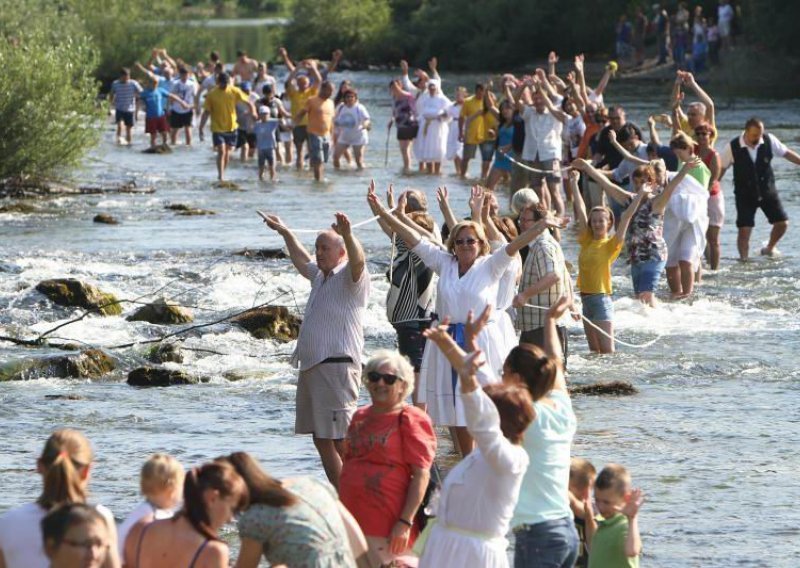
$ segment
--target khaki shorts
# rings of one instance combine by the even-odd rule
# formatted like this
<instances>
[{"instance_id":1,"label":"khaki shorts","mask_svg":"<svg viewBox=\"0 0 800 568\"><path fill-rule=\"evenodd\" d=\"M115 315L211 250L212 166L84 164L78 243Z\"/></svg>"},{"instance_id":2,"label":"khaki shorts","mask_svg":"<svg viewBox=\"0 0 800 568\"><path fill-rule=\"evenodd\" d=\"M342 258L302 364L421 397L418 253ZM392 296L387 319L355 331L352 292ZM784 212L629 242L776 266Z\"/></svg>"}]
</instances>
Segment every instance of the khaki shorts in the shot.
<instances>
[{"instance_id":1,"label":"khaki shorts","mask_svg":"<svg viewBox=\"0 0 800 568\"><path fill-rule=\"evenodd\" d=\"M341 439L345 438L350 421L356 409L361 377L361 368L359 364L351 363L322 363L299 373L296 395L296 411L295 434L312 434L319 439Z\"/></svg>"},{"instance_id":2,"label":"khaki shorts","mask_svg":"<svg viewBox=\"0 0 800 568\"><path fill-rule=\"evenodd\" d=\"M539 187L543 178L549 183L557 183L561 182L561 165L559 160L555 159L553 160L537 161L523 160L525 164L535 169L546 171L547 173L529 172L528 170L531 187L535 188Z\"/></svg>"}]
</instances>

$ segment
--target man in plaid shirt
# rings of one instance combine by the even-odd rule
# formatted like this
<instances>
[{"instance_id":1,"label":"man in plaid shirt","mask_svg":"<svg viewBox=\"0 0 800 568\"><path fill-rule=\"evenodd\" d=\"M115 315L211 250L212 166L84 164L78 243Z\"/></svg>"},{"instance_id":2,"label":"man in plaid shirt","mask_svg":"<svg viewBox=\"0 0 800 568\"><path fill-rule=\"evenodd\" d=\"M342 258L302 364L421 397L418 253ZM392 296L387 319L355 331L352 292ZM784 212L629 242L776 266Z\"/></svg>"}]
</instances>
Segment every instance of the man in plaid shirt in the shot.
<instances>
[{"instance_id":1,"label":"man in plaid shirt","mask_svg":"<svg viewBox=\"0 0 800 568\"><path fill-rule=\"evenodd\" d=\"M563 295L571 295L572 288L570 278L567 271L561 246L553 237L549 231L545 231L529 245L529 251L524 265L518 293L513 302L518 311L516 323L521 334L519 343L528 343L544 348L545 310L524 306L528 304L549 308ZM546 209L541 204L524 209L519 216L520 231L524 231L546 215ZM557 327L563 351L563 361L566 366L568 349L566 328L562 321Z\"/></svg>"}]
</instances>

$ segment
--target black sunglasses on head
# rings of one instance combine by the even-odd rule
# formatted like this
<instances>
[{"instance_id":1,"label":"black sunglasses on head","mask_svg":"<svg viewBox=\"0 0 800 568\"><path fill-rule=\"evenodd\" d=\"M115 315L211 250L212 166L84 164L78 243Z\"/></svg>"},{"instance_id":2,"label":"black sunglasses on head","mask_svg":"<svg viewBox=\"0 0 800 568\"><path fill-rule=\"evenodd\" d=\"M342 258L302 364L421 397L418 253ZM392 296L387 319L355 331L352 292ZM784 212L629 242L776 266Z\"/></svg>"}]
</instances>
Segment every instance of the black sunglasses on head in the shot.
<instances>
[{"instance_id":1,"label":"black sunglasses on head","mask_svg":"<svg viewBox=\"0 0 800 568\"><path fill-rule=\"evenodd\" d=\"M400 380L402 381L403 379L393 374L384 373L380 373L376 371L372 371L367 374L368 380L373 383L376 383L382 379L384 383L389 386L393 385L396 381Z\"/></svg>"}]
</instances>

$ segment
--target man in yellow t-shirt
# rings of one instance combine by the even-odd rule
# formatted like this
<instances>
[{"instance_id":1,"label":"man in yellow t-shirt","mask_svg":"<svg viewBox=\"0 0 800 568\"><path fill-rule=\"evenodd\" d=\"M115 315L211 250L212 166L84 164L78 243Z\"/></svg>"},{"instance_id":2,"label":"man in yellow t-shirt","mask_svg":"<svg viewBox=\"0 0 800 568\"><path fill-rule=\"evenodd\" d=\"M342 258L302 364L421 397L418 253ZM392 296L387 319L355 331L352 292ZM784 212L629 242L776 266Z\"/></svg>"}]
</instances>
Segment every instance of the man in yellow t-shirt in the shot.
<instances>
[{"instance_id":1,"label":"man in yellow t-shirt","mask_svg":"<svg viewBox=\"0 0 800 568\"><path fill-rule=\"evenodd\" d=\"M209 92L204 103L204 109L199 127L200 141L204 139L204 127L210 115L211 119L212 142L217 155L216 161L219 181L223 181L231 150L236 144L238 126L235 107L237 102L242 101L249 105L249 112L257 118L257 112L254 104L244 92L230 84L230 76L226 73L220 73L217 77L217 86Z\"/></svg>"},{"instance_id":2,"label":"man in yellow t-shirt","mask_svg":"<svg viewBox=\"0 0 800 568\"><path fill-rule=\"evenodd\" d=\"M308 100L318 95L320 86L323 81L315 60L307 60L302 62L293 69L286 81L286 92L290 102L290 109L292 117L293 129L292 134L296 152L296 170L302 169L304 155L302 149L307 140L307 129L308 119L304 112L307 107ZM309 75L298 75L302 70L306 70Z\"/></svg>"},{"instance_id":3,"label":"man in yellow t-shirt","mask_svg":"<svg viewBox=\"0 0 800 568\"><path fill-rule=\"evenodd\" d=\"M298 118L307 120L307 132L310 160L314 173L315 180L319 181L322 179L324 164L328 159L330 144L329 138L332 131L335 106L331 98L333 94L333 85L328 81L323 81L320 87L319 95L308 99L305 109L299 113Z\"/></svg>"},{"instance_id":4,"label":"man in yellow t-shirt","mask_svg":"<svg viewBox=\"0 0 800 568\"><path fill-rule=\"evenodd\" d=\"M478 146L485 141L484 102L485 86L479 82L475 87L474 95L465 99L461 109L458 123L459 131L459 140L464 143L460 175L465 178L469 162L475 155Z\"/></svg>"}]
</instances>

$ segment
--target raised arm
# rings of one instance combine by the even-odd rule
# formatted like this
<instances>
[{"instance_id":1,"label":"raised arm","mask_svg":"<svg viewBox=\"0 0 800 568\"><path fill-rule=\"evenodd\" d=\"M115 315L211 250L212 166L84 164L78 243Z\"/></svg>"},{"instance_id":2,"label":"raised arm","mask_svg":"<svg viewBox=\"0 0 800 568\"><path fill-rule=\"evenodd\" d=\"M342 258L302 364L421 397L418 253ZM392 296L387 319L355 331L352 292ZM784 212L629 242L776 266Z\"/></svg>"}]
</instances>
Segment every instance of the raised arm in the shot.
<instances>
[{"instance_id":1,"label":"raised arm","mask_svg":"<svg viewBox=\"0 0 800 568\"><path fill-rule=\"evenodd\" d=\"M491 242L497 242L502 243L507 242L504 236L498 229L489 213L490 209L490 200L484 199L483 205L481 211L481 223L486 233L487 239Z\"/></svg>"},{"instance_id":2,"label":"raised arm","mask_svg":"<svg viewBox=\"0 0 800 568\"><path fill-rule=\"evenodd\" d=\"M308 265L312 262L312 258L306 249L299 241L296 236L283 222L279 217L275 215L268 214L263 216L265 224L271 229L275 231L282 236L289 252L290 259L297 270L302 276L310 280L312 277L312 273L309 269Z\"/></svg>"},{"instance_id":3,"label":"raised arm","mask_svg":"<svg viewBox=\"0 0 800 568\"><path fill-rule=\"evenodd\" d=\"M588 91L585 80L584 67L584 54L575 55L574 62L575 71L576 73L577 83L581 91L581 96L587 106L589 102L588 97Z\"/></svg>"},{"instance_id":4,"label":"raised arm","mask_svg":"<svg viewBox=\"0 0 800 568\"><path fill-rule=\"evenodd\" d=\"M597 182L606 193L615 201L621 204L627 203L635 195L625 190L611 181L607 176L603 174L587 161L582 159L576 159L572 164L573 168L578 171L583 172ZM644 163L649 165L649 162Z\"/></svg>"},{"instance_id":5,"label":"raised arm","mask_svg":"<svg viewBox=\"0 0 800 568\"><path fill-rule=\"evenodd\" d=\"M622 157L623 159L634 163L638 165L648 165L650 161L639 157L632 154L618 142L616 133L613 129L609 129L608 136L609 140L612 145Z\"/></svg>"},{"instance_id":6,"label":"raised arm","mask_svg":"<svg viewBox=\"0 0 800 568\"><path fill-rule=\"evenodd\" d=\"M545 105L552 116L562 123L566 123L569 117L565 112L555 106L550 99L545 89L541 91L545 104Z\"/></svg>"},{"instance_id":7,"label":"raised arm","mask_svg":"<svg viewBox=\"0 0 800 568\"><path fill-rule=\"evenodd\" d=\"M367 200L370 207L374 214L379 216L406 244L409 248L413 248L420 242L421 238L420 234L415 230L404 223L399 219L393 215L383 206L374 190L374 184L371 184L368 191Z\"/></svg>"},{"instance_id":8,"label":"raised arm","mask_svg":"<svg viewBox=\"0 0 800 568\"><path fill-rule=\"evenodd\" d=\"M158 79L157 75L150 70L143 66L140 62L136 61L133 65L151 80L157 83Z\"/></svg>"},{"instance_id":9,"label":"raised arm","mask_svg":"<svg viewBox=\"0 0 800 568\"><path fill-rule=\"evenodd\" d=\"M555 51L551 51L548 55L548 75L552 76L556 74L556 65L559 59L558 55Z\"/></svg>"},{"instance_id":10,"label":"raised arm","mask_svg":"<svg viewBox=\"0 0 800 568\"><path fill-rule=\"evenodd\" d=\"M539 81L539 84L543 90L543 94L546 93L546 96L553 97L553 98L559 95L548 79L546 74L543 69L537 69L535 73L536 77Z\"/></svg>"},{"instance_id":11,"label":"raised arm","mask_svg":"<svg viewBox=\"0 0 800 568\"><path fill-rule=\"evenodd\" d=\"M454 214L449 204L448 193L446 186L437 188L437 202L442 213L445 223L449 230L451 230L458 224L459 220Z\"/></svg>"},{"instance_id":12,"label":"raised arm","mask_svg":"<svg viewBox=\"0 0 800 568\"><path fill-rule=\"evenodd\" d=\"M485 198L485 194L484 189L480 186L472 186L469 202L470 212L472 221L478 224L482 224L482 211Z\"/></svg>"},{"instance_id":13,"label":"raised arm","mask_svg":"<svg viewBox=\"0 0 800 568\"><path fill-rule=\"evenodd\" d=\"M289 69L290 73L294 72L296 68L295 64L292 62L287 51L284 47L280 47L278 51L279 54L283 60L285 65Z\"/></svg>"},{"instance_id":14,"label":"raised arm","mask_svg":"<svg viewBox=\"0 0 800 568\"><path fill-rule=\"evenodd\" d=\"M644 496L641 490L636 487L626 498L626 502L621 511L628 518L628 531L625 542L625 553L627 557L635 557L641 555L642 545L638 524L638 512L644 502Z\"/></svg>"},{"instance_id":15,"label":"raised arm","mask_svg":"<svg viewBox=\"0 0 800 568\"><path fill-rule=\"evenodd\" d=\"M343 53L341 49L337 49L332 52L331 61L327 71L328 74L335 72L342 57Z\"/></svg>"},{"instance_id":16,"label":"raised arm","mask_svg":"<svg viewBox=\"0 0 800 568\"><path fill-rule=\"evenodd\" d=\"M672 195L691 169L700 165L702 161L699 157L695 156L691 159L684 163L681 169L667 184L662 192L653 199L652 212L659 214L663 213Z\"/></svg>"},{"instance_id":17,"label":"raised arm","mask_svg":"<svg viewBox=\"0 0 800 568\"><path fill-rule=\"evenodd\" d=\"M508 256L513 256L526 246L547 229L550 228L563 229L566 225L563 220L555 217L547 216L534 224L521 234L504 248Z\"/></svg>"},{"instance_id":18,"label":"raised arm","mask_svg":"<svg viewBox=\"0 0 800 568\"><path fill-rule=\"evenodd\" d=\"M660 138L657 130L655 118L652 114L647 119L649 132L650 142L660 146L661 144Z\"/></svg>"},{"instance_id":19,"label":"raised arm","mask_svg":"<svg viewBox=\"0 0 800 568\"><path fill-rule=\"evenodd\" d=\"M715 106L713 100L699 85L696 81L695 78L691 72L684 72L683 78L685 84L694 91L697 96L704 105L706 109L705 118L711 125L715 124Z\"/></svg>"},{"instance_id":20,"label":"raised arm","mask_svg":"<svg viewBox=\"0 0 800 568\"><path fill-rule=\"evenodd\" d=\"M595 95L599 97L599 96L603 94L608 85L613 72L610 65L607 65L603 74L597 86L594 90Z\"/></svg>"},{"instance_id":21,"label":"raised arm","mask_svg":"<svg viewBox=\"0 0 800 568\"><path fill-rule=\"evenodd\" d=\"M314 60L309 60L306 66L312 79L311 84L315 87L319 87L323 81L323 77L318 68L318 63Z\"/></svg>"},{"instance_id":22,"label":"raised arm","mask_svg":"<svg viewBox=\"0 0 800 568\"><path fill-rule=\"evenodd\" d=\"M438 70L438 59L435 55L428 60L428 64L430 72L430 76L435 79L441 80Z\"/></svg>"},{"instance_id":23,"label":"raised arm","mask_svg":"<svg viewBox=\"0 0 800 568\"><path fill-rule=\"evenodd\" d=\"M615 235L618 241L622 242L624 239L633 216L640 206L643 201L651 192L648 186L644 186L636 194L633 201L625 210L622 214L616 230L616 234Z\"/></svg>"},{"instance_id":24,"label":"raised arm","mask_svg":"<svg viewBox=\"0 0 800 568\"><path fill-rule=\"evenodd\" d=\"M573 200L573 210L578 227L581 232L589 228L585 205L579 185L580 174L580 170L576 165L577 160L572 163L573 168L569 173L569 182L572 188ZM580 161L585 162L585 160Z\"/></svg>"},{"instance_id":25,"label":"raised arm","mask_svg":"<svg viewBox=\"0 0 800 568\"><path fill-rule=\"evenodd\" d=\"M556 363L556 378L553 386L553 390L559 390L568 393L563 369L562 348L557 329L557 322L563 315L572 303L572 299L567 296L562 296L559 300L554 303L546 313L544 331L545 352L549 358L553 359Z\"/></svg>"},{"instance_id":26,"label":"raised arm","mask_svg":"<svg viewBox=\"0 0 800 568\"><path fill-rule=\"evenodd\" d=\"M363 273L365 265L365 259L363 249L360 243L352 233L351 222L345 213L337 212L335 214L336 222L332 224L332 229L343 238L348 256L348 262L350 269L353 282L358 282Z\"/></svg>"}]
</instances>

